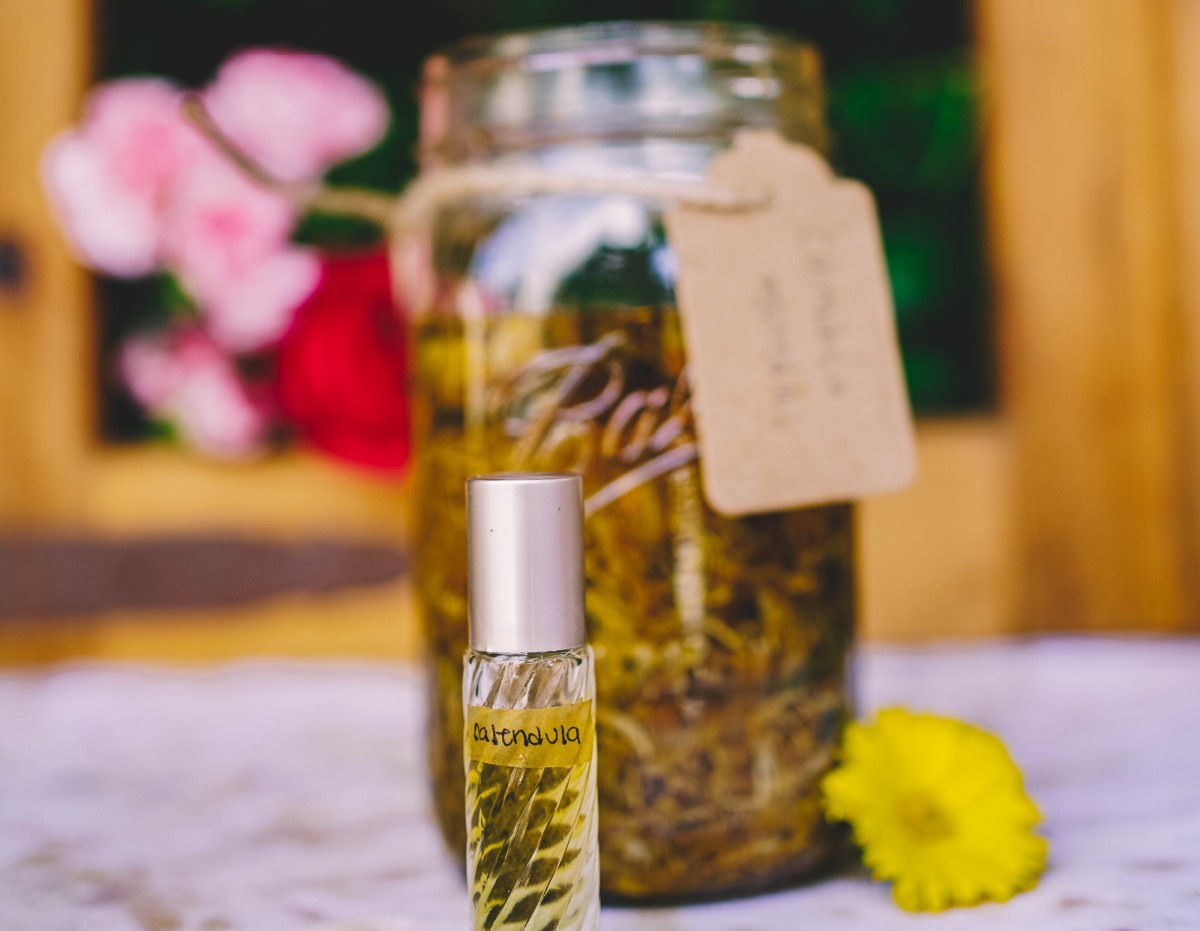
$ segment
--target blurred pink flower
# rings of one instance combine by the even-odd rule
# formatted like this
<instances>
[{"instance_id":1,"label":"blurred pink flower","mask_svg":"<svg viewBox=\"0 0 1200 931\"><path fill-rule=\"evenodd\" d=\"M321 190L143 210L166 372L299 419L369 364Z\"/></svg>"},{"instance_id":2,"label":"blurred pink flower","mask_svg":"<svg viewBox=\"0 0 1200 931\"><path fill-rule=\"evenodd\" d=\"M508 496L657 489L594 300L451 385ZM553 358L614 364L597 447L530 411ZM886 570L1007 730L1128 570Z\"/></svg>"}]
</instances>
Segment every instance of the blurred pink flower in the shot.
<instances>
[{"instance_id":1,"label":"blurred pink flower","mask_svg":"<svg viewBox=\"0 0 1200 931\"><path fill-rule=\"evenodd\" d=\"M193 295L211 325L213 336L226 348L235 352L251 352L275 343L290 323L292 312L314 290L319 274L318 262L307 251L291 245L289 239L295 220L295 209L285 197L257 186L224 162L209 161L196 165L184 180L164 219L163 249L166 262L177 273L186 290Z\"/></svg>"},{"instance_id":2,"label":"blurred pink flower","mask_svg":"<svg viewBox=\"0 0 1200 931\"><path fill-rule=\"evenodd\" d=\"M146 410L155 411L164 407L175 391L182 377L182 369L177 358L182 340L179 334L164 332L160 333L144 333L130 339L122 346L118 359L118 366L121 377L133 398Z\"/></svg>"},{"instance_id":3,"label":"blurred pink flower","mask_svg":"<svg viewBox=\"0 0 1200 931\"><path fill-rule=\"evenodd\" d=\"M160 262L160 222L178 180L204 156L215 157L205 140L181 117L179 90L168 81L152 78L133 78L110 81L96 89L89 97L80 126L57 137L44 153L42 175L53 207L70 242L82 260L95 269L114 275L131 277L152 273Z\"/></svg>"},{"instance_id":4,"label":"blurred pink flower","mask_svg":"<svg viewBox=\"0 0 1200 931\"><path fill-rule=\"evenodd\" d=\"M314 54L272 49L250 49L231 56L220 68L213 83L204 91L204 100L215 122L231 141L280 180L292 182L319 178L334 164L374 146L386 130L389 119L388 103L375 85L331 58Z\"/></svg>"},{"instance_id":5,"label":"blurred pink flower","mask_svg":"<svg viewBox=\"0 0 1200 931\"><path fill-rule=\"evenodd\" d=\"M205 308L210 332L221 345L235 352L251 351L275 344L289 327L297 309L315 289L321 274L320 262L313 250L292 247L266 256L242 274L229 280L218 295L214 296Z\"/></svg>"},{"instance_id":6,"label":"blurred pink flower","mask_svg":"<svg viewBox=\"0 0 1200 931\"><path fill-rule=\"evenodd\" d=\"M296 213L287 198L254 184L225 162L213 161L197 165L184 180L164 216L163 249L166 261L179 275L184 284L202 301L221 289L226 281L237 277L263 257L282 248L288 243Z\"/></svg>"},{"instance_id":7,"label":"blurred pink flower","mask_svg":"<svg viewBox=\"0 0 1200 931\"><path fill-rule=\"evenodd\" d=\"M211 456L230 459L245 458L260 451L270 422L270 412L266 394L253 392L240 376L232 361L199 329L178 327L166 331L135 336L123 346L119 359L120 372L133 397L154 417L168 422L176 428L185 443Z\"/></svg>"}]
</instances>

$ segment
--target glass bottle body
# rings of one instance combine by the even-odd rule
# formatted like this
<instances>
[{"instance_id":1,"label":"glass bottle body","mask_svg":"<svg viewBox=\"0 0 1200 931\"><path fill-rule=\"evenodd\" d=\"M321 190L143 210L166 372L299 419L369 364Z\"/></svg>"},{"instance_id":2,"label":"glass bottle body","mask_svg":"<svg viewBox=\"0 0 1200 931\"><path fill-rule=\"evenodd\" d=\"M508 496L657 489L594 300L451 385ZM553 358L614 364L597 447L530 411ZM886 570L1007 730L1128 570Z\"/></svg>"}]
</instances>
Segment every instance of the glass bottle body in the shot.
<instances>
[{"instance_id":1,"label":"glass bottle body","mask_svg":"<svg viewBox=\"0 0 1200 931\"><path fill-rule=\"evenodd\" d=\"M564 931L595 931L599 921L599 871L594 714L594 660L589 646L571 650L536 654L492 654L467 650L463 670L463 702L468 714L465 741L467 866L475 931L552 927Z\"/></svg>"},{"instance_id":2,"label":"glass bottle body","mask_svg":"<svg viewBox=\"0 0 1200 931\"><path fill-rule=\"evenodd\" d=\"M639 901L753 891L795 879L825 862L837 845L820 812L818 781L832 763L849 704L846 670L853 637L856 592L852 510L842 504L740 518L717 515L703 497L674 279L675 263L662 221L665 204L642 198L572 194L530 196L496 195L462 201L442 211L423 250L430 277L425 293L406 295L416 312L415 568L418 597L432 662L429 757L439 822L453 852L463 850L461 658L468 641L464 482L472 474L509 470L578 472L588 501L585 535L587 634L596 654L601 876L606 895ZM622 174L697 181L741 126L773 127L788 138L825 148L819 65L811 48L758 30L706 25L626 25L513 36L447 56L443 78L433 86L426 170L478 163L591 175Z\"/></svg>"}]
</instances>

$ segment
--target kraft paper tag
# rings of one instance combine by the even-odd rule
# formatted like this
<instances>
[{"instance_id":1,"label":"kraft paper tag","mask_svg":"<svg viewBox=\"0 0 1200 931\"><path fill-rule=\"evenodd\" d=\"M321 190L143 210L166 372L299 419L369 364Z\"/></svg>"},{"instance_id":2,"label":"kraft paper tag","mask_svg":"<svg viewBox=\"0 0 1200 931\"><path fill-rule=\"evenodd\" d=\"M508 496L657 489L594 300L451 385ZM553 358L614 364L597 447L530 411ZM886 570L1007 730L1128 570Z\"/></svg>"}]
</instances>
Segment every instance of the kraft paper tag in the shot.
<instances>
[{"instance_id":1,"label":"kraft paper tag","mask_svg":"<svg viewBox=\"0 0 1200 931\"><path fill-rule=\"evenodd\" d=\"M786 142L773 131L740 133L732 148L714 157L708 177L711 182L741 190L764 190L771 199L766 207L732 212L678 206L665 218L669 239L679 258L678 294L693 393L705 497L715 510L733 516L850 499L903 487L915 477L916 460L912 421L902 371L891 296L873 199L863 184L835 177L824 159L807 147Z\"/></svg>"},{"instance_id":2,"label":"kraft paper tag","mask_svg":"<svg viewBox=\"0 0 1200 931\"><path fill-rule=\"evenodd\" d=\"M472 706L467 707L465 735L469 759L493 764L524 768L569 767L592 760L595 741L594 704L590 700L573 704L548 708L500 709Z\"/></svg>"}]
</instances>

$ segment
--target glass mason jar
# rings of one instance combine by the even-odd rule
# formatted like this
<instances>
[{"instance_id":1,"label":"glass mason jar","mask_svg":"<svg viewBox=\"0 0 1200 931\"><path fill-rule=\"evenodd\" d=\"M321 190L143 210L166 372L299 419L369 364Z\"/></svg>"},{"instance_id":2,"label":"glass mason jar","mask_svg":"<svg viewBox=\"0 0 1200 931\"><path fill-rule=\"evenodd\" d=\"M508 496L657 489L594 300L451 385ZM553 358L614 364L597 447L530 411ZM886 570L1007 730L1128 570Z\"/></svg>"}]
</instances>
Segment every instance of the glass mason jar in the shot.
<instances>
[{"instance_id":1,"label":"glass mason jar","mask_svg":"<svg viewBox=\"0 0 1200 931\"><path fill-rule=\"evenodd\" d=\"M827 861L836 840L819 813L818 782L831 763L848 710L846 669L856 611L851 507L838 505L736 518L721 516L706 506L699 479L674 283L676 263L662 226L663 202L612 194L514 193L455 201L438 212L425 242L402 258L401 278L426 281L415 312L417 388L415 576L432 662L429 753L440 826L456 855L464 848L461 670L467 640L465 480L473 474L504 470L577 471L586 485L587 622L596 660L602 884L609 898L670 899L754 890L792 880ZM480 164L597 177L635 174L677 180L702 179L708 161L743 127L774 127L786 137L825 148L820 62L813 48L763 28L701 24L617 23L466 40L427 61L422 94L422 171L433 172ZM413 275L412 254L420 255L425 273Z\"/></svg>"}]
</instances>

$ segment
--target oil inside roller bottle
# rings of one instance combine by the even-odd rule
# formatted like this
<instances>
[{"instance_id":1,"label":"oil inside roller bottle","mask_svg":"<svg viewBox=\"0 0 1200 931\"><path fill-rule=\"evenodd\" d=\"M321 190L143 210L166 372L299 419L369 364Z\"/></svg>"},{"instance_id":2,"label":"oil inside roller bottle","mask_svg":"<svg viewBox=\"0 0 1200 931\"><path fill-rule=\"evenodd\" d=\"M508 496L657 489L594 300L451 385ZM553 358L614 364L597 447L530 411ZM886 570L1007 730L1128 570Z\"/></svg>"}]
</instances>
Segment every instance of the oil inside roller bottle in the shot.
<instances>
[{"instance_id":1,"label":"oil inside roller bottle","mask_svg":"<svg viewBox=\"0 0 1200 931\"><path fill-rule=\"evenodd\" d=\"M583 762L566 766L503 765L469 758L466 765L467 863L476 931L498 931L524 929L560 929L564 931L591 931L598 923L597 834L594 729L584 728L584 739L592 743ZM490 706L552 701L560 707L585 709L588 716L593 714L590 698L572 704L561 704L589 694L592 660L587 648L535 657L467 657L467 702L482 701ZM506 721L525 732L525 740L538 739L544 749L551 736L557 743L562 733L550 733L544 708L524 708ZM513 731L511 748L521 746L522 736ZM498 746L510 739L492 732Z\"/></svg>"}]
</instances>

